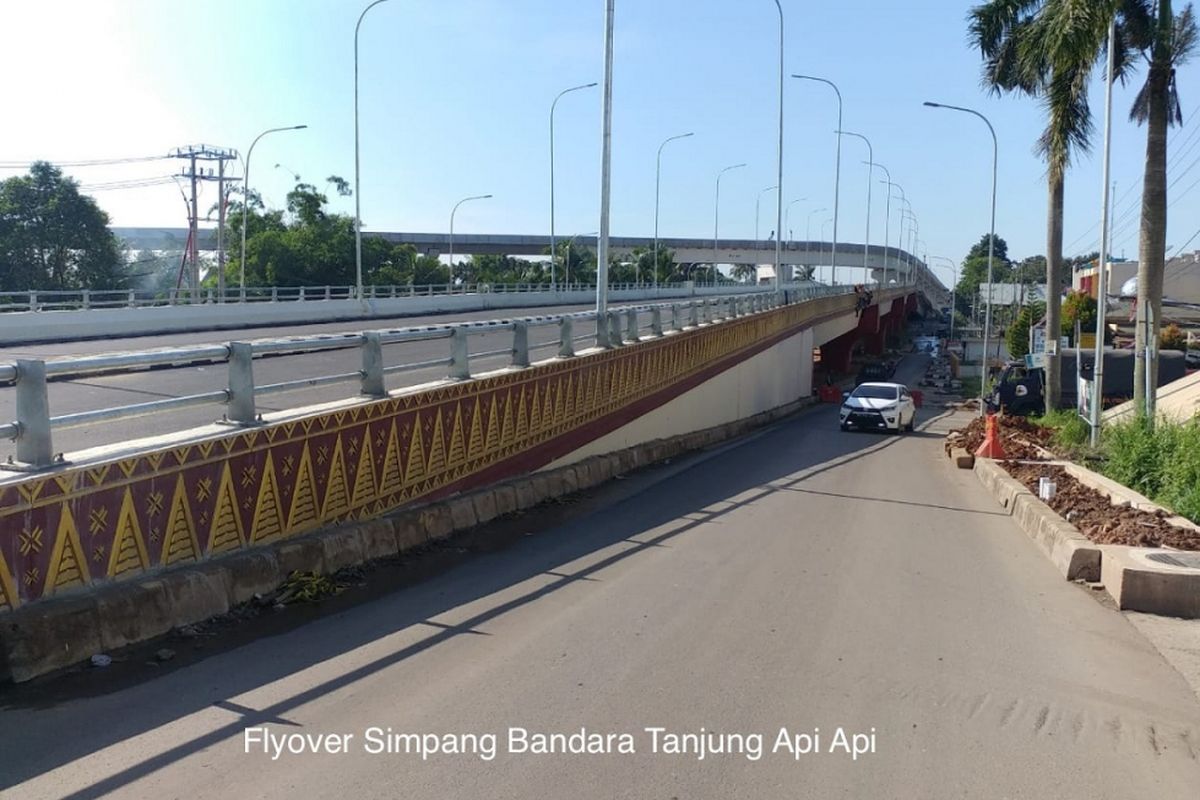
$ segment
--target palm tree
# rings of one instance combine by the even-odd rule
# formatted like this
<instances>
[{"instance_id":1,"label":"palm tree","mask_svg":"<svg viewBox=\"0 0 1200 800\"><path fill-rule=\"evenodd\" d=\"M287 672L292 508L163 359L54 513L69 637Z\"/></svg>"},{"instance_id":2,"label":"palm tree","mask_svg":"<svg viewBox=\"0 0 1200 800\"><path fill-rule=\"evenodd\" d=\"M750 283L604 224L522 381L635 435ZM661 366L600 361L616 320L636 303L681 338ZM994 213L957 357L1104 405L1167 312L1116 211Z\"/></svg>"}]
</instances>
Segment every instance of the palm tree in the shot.
<instances>
[{"instance_id":1,"label":"palm tree","mask_svg":"<svg viewBox=\"0 0 1200 800\"><path fill-rule=\"evenodd\" d=\"M1096 54L1089 52L1077 52L1074 60L1062 58L1052 64L1037 56L1040 17L1055 0L992 0L971 10L969 21L970 37L984 56L983 83L995 93L1017 92L1041 99L1047 113L1047 124L1035 148L1047 163L1048 195L1046 278L1047 287L1046 320L1048 335L1057 338L1061 315L1061 287L1063 283L1063 232L1065 175L1070 163L1072 149L1087 152L1093 127L1087 99L1087 80ZM1047 411L1057 408L1061 397L1061 381L1057 355L1048 355L1047 360L1045 402Z\"/></svg>"},{"instance_id":2,"label":"palm tree","mask_svg":"<svg viewBox=\"0 0 1200 800\"><path fill-rule=\"evenodd\" d=\"M971 12L970 27L984 54L1001 90L1016 89L1035 94L1042 86L1048 105L1060 104L1064 108L1077 87L1085 87L1092 67L1106 51L1108 26L1116 20L1115 77L1124 81L1133 70L1138 54L1148 62L1148 75L1133 104L1130 119L1147 125L1147 135L1139 255L1136 347L1141 353L1148 342L1156 340L1161 322L1161 304L1167 216L1166 169L1168 127L1183 122L1175 80L1175 70L1189 59L1196 47L1197 31L1191 3L1176 17L1170 0L991 0ZM1135 403L1145 408L1146 362L1138 358L1135 368ZM1049 248L1047 272L1050 278L1050 261L1061 261L1061 237L1058 248ZM1088 114L1085 94L1075 94L1076 113ZM1157 364L1151 364L1151 379L1157 383ZM1152 325L1147 326L1146 309L1151 310ZM1053 116L1046 133L1055 132ZM1054 147L1060 144L1051 139L1042 143ZM1048 377L1054 380L1058 370L1050 370Z\"/></svg>"}]
</instances>

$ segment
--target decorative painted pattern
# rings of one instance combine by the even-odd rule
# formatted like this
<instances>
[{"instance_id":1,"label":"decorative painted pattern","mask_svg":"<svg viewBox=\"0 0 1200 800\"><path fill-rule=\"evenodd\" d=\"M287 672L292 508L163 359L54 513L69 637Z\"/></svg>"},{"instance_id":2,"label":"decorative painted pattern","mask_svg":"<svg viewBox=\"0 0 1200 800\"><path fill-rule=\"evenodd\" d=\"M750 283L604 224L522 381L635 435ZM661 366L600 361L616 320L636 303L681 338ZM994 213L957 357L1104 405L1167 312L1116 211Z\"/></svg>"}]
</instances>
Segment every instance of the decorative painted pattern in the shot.
<instances>
[{"instance_id":1,"label":"decorative painted pattern","mask_svg":"<svg viewBox=\"0 0 1200 800\"><path fill-rule=\"evenodd\" d=\"M813 312L806 303L625 347L351 406L290 421L249 428L174 447L0 484L0 613L60 593L295 536L329 524L375 517L419 500L429 500L539 468L804 327Z\"/></svg>"}]
</instances>

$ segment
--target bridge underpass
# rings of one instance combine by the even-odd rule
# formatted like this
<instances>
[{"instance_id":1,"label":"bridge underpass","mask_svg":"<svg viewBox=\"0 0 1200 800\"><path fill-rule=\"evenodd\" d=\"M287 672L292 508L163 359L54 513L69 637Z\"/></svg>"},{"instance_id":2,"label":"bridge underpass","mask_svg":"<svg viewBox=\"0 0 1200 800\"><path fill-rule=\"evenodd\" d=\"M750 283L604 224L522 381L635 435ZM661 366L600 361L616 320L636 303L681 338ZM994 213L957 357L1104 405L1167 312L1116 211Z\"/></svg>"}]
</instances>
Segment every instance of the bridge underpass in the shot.
<instances>
[{"instance_id":1,"label":"bridge underpass","mask_svg":"<svg viewBox=\"0 0 1200 800\"><path fill-rule=\"evenodd\" d=\"M837 433L835 409L823 406L730 445L627 476L570 502L489 526L427 558L454 567L429 573L413 567L383 577L391 591L352 588L329 608L267 615L223 635L179 644L173 661L149 667L150 653L72 676L69 685L29 686L0 695L6 741L0 752L0 789L26 798L343 796L349 788L361 798L530 797L824 797L843 789L853 797L1190 797L1198 776L1194 753L1200 705L1183 680L1125 619L1062 579L970 474L950 469L939 436L953 423L936 409L922 411L919 435L896 437ZM372 726L405 733L497 735L497 755L368 754L362 747ZM532 755L506 752L509 727L535 732L632 734L634 755ZM652 752L651 726L673 734L734 733L763 736L763 756ZM271 754L245 744L249 728L285 735L353 734L345 754ZM793 737L819 729L825 751L838 730L875 736L869 754L771 752L782 727ZM898 379L912 381L924 372L921 356L903 362Z\"/></svg>"}]
</instances>

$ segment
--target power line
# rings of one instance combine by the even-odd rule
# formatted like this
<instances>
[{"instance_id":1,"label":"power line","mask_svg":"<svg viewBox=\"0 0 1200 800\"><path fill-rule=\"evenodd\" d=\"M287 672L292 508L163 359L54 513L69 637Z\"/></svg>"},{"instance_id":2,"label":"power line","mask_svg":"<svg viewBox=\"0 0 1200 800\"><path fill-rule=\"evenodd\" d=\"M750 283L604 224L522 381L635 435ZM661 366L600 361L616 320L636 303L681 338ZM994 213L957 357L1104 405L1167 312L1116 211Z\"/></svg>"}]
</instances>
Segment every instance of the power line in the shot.
<instances>
[{"instance_id":1,"label":"power line","mask_svg":"<svg viewBox=\"0 0 1200 800\"><path fill-rule=\"evenodd\" d=\"M58 167L81 167L104 166L134 163L141 163L167 159L172 157L167 155L119 158L63 161L56 161L45 159L38 160L44 161ZM32 167L37 161L0 161L0 169L26 169Z\"/></svg>"}]
</instances>

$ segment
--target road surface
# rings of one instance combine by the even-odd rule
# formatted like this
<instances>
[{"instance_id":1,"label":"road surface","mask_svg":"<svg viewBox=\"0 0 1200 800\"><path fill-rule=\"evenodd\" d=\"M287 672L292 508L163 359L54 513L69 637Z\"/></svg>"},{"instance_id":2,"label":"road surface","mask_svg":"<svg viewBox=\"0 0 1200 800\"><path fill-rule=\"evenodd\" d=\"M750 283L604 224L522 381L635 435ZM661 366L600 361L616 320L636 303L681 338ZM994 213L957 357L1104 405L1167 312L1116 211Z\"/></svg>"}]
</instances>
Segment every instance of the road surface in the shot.
<instances>
[{"instance_id":1,"label":"road surface","mask_svg":"<svg viewBox=\"0 0 1200 800\"><path fill-rule=\"evenodd\" d=\"M839 433L833 409L825 406L733 444L611 483L554 520L538 511L524 518L531 534L506 549L481 554L433 578L302 627L211 656L131 686L52 700L20 689L0 698L0 783L15 797L456 798L1193 798L1200 783L1200 704L1184 680L1121 615L1060 578L1037 548L967 472L954 470L940 450L947 421L923 411L923 433L905 436ZM631 734L634 754L524 754L507 751L510 727L535 732ZM481 754L367 754L370 728L449 736L462 747L476 734ZM246 728L266 728L272 736L353 734L345 754L270 754L245 745ZM743 753L666 753L668 735L705 731ZM782 728L791 743L819 735L821 752L798 755L776 747ZM855 758L837 745L838 729L867 748ZM486 734L498 734L496 756L488 761ZM751 758L755 733L763 737L761 758Z\"/></svg>"},{"instance_id":2,"label":"road surface","mask_svg":"<svg viewBox=\"0 0 1200 800\"><path fill-rule=\"evenodd\" d=\"M14 347L0 352L0 363L10 363L19 358L45 359L257 339L353 332L365 329L449 324L454 322L543 315L590 310L588 306L561 306L544 308L483 311L374 321L370 326L347 322L216 332L201 332ZM49 384L50 413L55 416L216 391L228 387L228 369L223 363L109 375L86 376ZM54 451L70 453L87 448L176 432L213 423L223 415L224 405L215 404L74 428L56 428L53 435ZM354 372L361 368L361 353L357 348L260 359L255 361L255 382L259 386L288 381ZM307 387L259 398L258 407L262 413L356 397L360 388L355 381L315 388ZM450 342L441 340L386 345L384 349L385 366L449 358ZM446 378L446 366L388 375L385 383L392 389ZM511 332L469 337L472 354L512 348ZM0 386L0 421L7 422L16 419L15 389ZM502 368L512 360L508 354L472 359L472 370L477 372ZM557 326L531 328L529 337L531 347L560 340ZM595 325L582 322L575 324L575 335L594 335ZM544 359L557 353L557 347L531 350L531 358ZM0 461L15 452L15 442L0 441ZM591 343L578 342L580 350Z\"/></svg>"}]
</instances>

